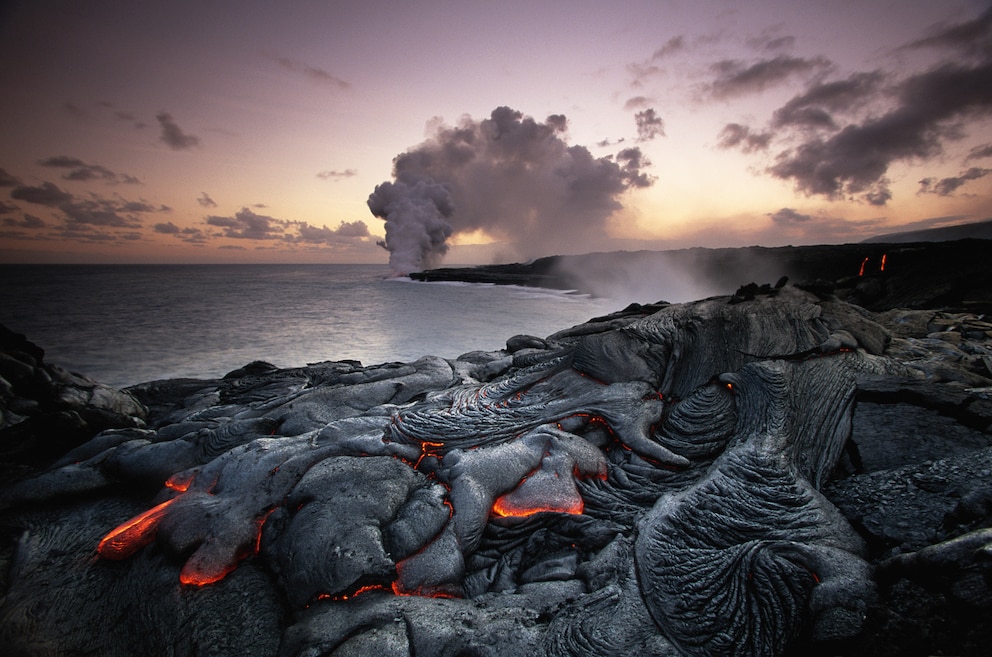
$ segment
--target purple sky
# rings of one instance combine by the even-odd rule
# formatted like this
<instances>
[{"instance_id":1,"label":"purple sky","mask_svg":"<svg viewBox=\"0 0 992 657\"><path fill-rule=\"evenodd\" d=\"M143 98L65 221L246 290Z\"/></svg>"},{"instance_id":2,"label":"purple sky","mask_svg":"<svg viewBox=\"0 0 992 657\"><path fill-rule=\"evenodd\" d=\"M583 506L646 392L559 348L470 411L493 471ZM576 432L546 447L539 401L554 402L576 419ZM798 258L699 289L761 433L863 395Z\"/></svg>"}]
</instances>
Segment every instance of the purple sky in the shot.
<instances>
[{"instance_id":1,"label":"purple sky","mask_svg":"<svg viewBox=\"0 0 992 657\"><path fill-rule=\"evenodd\" d=\"M988 1L768 1L694 0L540 1L234 1L12 0L0 5L0 262L385 262L391 255L375 244L386 237L387 209L370 212L368 197L384 181L390 194L409 191L417 181L447 189L450 213L433 219L433 239L444 242L430 260L449 264L515 260L554 253L627 249L852 242L874 234L992 219L992 10ZM406 205L404 200L379 194L378 201Z\"/></svg>"}]
</instances>

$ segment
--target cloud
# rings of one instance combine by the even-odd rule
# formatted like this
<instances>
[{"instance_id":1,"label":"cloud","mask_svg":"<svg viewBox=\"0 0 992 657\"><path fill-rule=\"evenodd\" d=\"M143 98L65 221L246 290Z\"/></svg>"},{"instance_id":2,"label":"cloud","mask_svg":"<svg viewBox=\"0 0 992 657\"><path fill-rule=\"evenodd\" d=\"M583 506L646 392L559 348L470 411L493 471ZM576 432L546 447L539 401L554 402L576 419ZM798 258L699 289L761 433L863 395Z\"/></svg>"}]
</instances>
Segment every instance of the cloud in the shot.
<instances>
[{"instance_id":1,"label":"cloud","mask_svg":"<svg viewBox=\"0 0 992 657\"><path fill-rule=\"evenodd\" d=\"M651 60L658 60L663 59L671 55L682 51L686 49L686 43L683 35L678 35L673 37L672 37L662 46L655 51L652 56Z\"/></svg>"},{"instance_id":2,"label":"cloud","mask_svg":"<svg viewBox=\"0 0 992 657\"><path fill-rule=\"evenodd\" d=\"M187 227L181 228L171 221L163 223L156 223L153 228L155 233L174 236L185 242L198 245L202 245L208 240L200 229L191 227Z\"/></svg>"},{"instance_id":3,"label":"cloud","mask_svg":"<svg viewBox=\"0 0 992 657\"><path fill-rule=\"evenodd\" d=\"M13 199L52 208L61 212L68 224L100 226L122 228L133 228L140 227L141 221L137 215L148 213L169 212L169 208L163 205L155 206L143 200L133 201L117 197L108 199L95 194L80 198L62 190L54 184L46 181L39 186L23 186L12 189L10 194Z\"/></svg>"},{"instance_id":4,"label":"cloud","mask_svg":"<svg viewBox=\"0 0 992 657\"><path fill-rule=\"evenodd\" d=\"M906 45L904 49L940 48L953 50L986 59L992 56L992 14L991 7L972 20L950 25L941 25L931 29L928 36L914 41Z\"/></svg>"},{"instance_id":5,"label":"cloud","mask_svg":"<svg viewBox=\"0 0 992 657\"><path fill-rule=\"evenodd\" d=\"M203 207L209 207L207 208L217 207L217 203L205 192L201 192L201 195L197 199L198 204Z\"/></svg>"},{"instance_id":6,"label":"cloud","mask_svg":"<svg viewBox=\"0 0 992 657\"><path fill-rule=\"evenodd\" d=\"M973 147L970 151L965 161L967 161L992 157L992 143L988 143L980 146Z\"/></svg>"},{"instance_id":7,"label":"cloud","mask_svg":"<svg viewBox=\"0 0 992 657\"><path fill-rule=\"evenodd\" d=\"M117 195L108 198L95 193L76 195L62 189L53 183L46 181L34 186L17 185L9 192L12 199L47 208L49 213L44 219L25 212L16 206L0 203L0 214L6 215L1 225L14 230L4 232L5 237L13 239L66 240L105 242L142 239L144 227L143 215L167 213L172 210L164 205L151 203L143 199L127 199ZM42 166L74 170L78 168L99 172L100 168L67 156L57 156L41 161Z\"/></svg>"},{"instance_id":8,"label":"cloud","mask_svg":"<svg viewBox=\"0 0 992 657\"><path fill-rule=\"evenodd\" d=\"M223 228L223 236L236 239L266 240L273 239L281 239L289 222L264 215L259 215L244 207L232 217L226 217L213 215L206 217L206 223L211 226Z\"/></svg>"},{"instance_id":9,"label":"cloud","mask_svg":"<svg viewBox=\"0 0 992 657\"><path fill-rule=\"evenodd\" d=\"M784 225L799 225L809 223L812 219L812 215L803 214L791 208L783 208L773 213L767 214L775 224Z\"/></svg>"},{"instance_id":10,"label":"cloud","mask_svg":"<svg viewBox=\"0 0 992 657\"><path fill-rule=\"evenodd\" d=\"M49 182L45 182L38 186L19 186L11 190L10 194L12 198L34 204L50 207L57 207L63 204L73 201L73 195L62 190L54 184Z\"/></svg>"},{"instance_id":11,"label":"cloud","mask_svg":"<svg viewBox=\"0 0 992 657\"><path fill-rule=\"evenodd\" d=\"M627 72L632 76L631 86L634 88L639 88L646 85L650 79L661 75L665 72L663 68L651 63L633 63L627 65Z\"/></svg>"},{"instance_id":12,"label":"cloud","mask_svg":"<svg viewBox=\"0 0 992 657\"><path fill-rule=\"evenodd\" d=\"M341 222L337 228L317 227L303 221L286 220L256 213L245 206L233 216L222 216L212 215L205 218L206 225L222 229L221 233L215 233L213 237L222 237L243 240L268 241L280 241L286 244L324 244L329 245L353 243L357 241L370 241L370 234L367 226L363 221ZM172 231L171 225L165 229L188 238L204 236L185 231Z\"/></svg>"},{"instance_id":13,"label":"cloud","mask_svg":"<svg viewBox=\"0 0 992 657\"><path fill-rule=\"evenodd\" d=\"M285 57L272 55L266 55L273 61L286 70L302 74L308 79L319 84L325 85L344 90L351 89L351 84L319 67L315 67L305 63Z\"/></svg>"},{"instance_id":14,"label":"cloud","mask_svg":"<svg viewBox=\"0 0 992 657\"><path fill-rule=\"evenodd\" d=\"M654 180L641 170L649 165L638 148L625 149L613 157L594 157L584 146L570 145L564 140L566 117L557 114L541 122L508 107L498 107L486 119L478 120L466 116L454 127L434 122L429 140L394 158L394 181L380 184L368 199L371 212L386 221L386 245L395 269L404 273L436 263L445 251L449 234L479 231L509 244L525 257L570 250L588 250L600 244L611 216L623 207L620 195L631 189L650 185Z\"/></svg>"},{"instance_id":15,"label":"cloud","mask_svg":"<svg viewBox=\"0 0 992 657\"><path fill-rule=\"evenodd\" d=\"M339 236L352 238L353 237L357 237L361 238L370 236L368 228L364 221L358 220L351 222L342 221L334 232Z\"/></svg>"},{"instance_id":16,"label":"cloud","mask_svg":"<svg viewBox=\"0 0 992 657\"><path fill-rule=\"evenodd\" d=\"M621 137L615 141L613 141L608 138L595 143L595 147L604 148L620 144L625 142L625 138Z\"/></svg>"},{"instance_id":17,"label":"cloud","mask_svg":"<svg viewBox=\"0 0 992 657\"><path fill-rule=\"evenodd\" d=\"M334 170L327 170L321 171L316 174L317 177L323 180L327 180L331 179L336 180L344 178L348 178L356 176L358 174L357 170L349 168L342 171Z\"/></svg>"},{"instance_id":18,"label":"cloud","mask_svg":"<svg viewBox=\"0 0 992 657\"><path fill-rule=\"evenodd\" d=\"M126 111L115 111L114 114L115 118L121 121L130 122L135 129L143 129L147 127L147 123L137 118L134 113Z\"/></svg>"},{"instance_id":19,"label":"cloud","mask_svg":"<svg viewBox=\"0 0 992 657\"><path fill-rule=\"evenodd\" d=\"M70 169L61 177L66 180L81 181L103 180L109 184L123 183L128 184L140 184L140 180L133 176L126 174L118 174L100 165L87 163L77 158L63 155L49 157L38 161L38 165L53 168Z\"/></svg>"},{"instance_id":20,"label":"cloud","mask_svg":"<svg viewBox=\"0 0 992 657\"><path fill-rule=\"evenodd\" d=\"M635 114L635 119L638 136L637 140L641 142L650 141L659 136L665 137L664 122L662 118L658 116L653 108L648 108Z\"/></svg>"},{"instance_id":21,"label":"cloud","mask_svg":"<svg viewBox=\"0 0 992 657\"><path fill-rule=\"evenodd\" d=\"M43 220L38 217L28 214L24 214L21 219L5 218L3 222L5 226L34 230L45 228L47 225Z\"/></svg>"},{"instance_id":22,"label":"cloud","mask_svg":"<svg viewBox=\"0 0 992 657\"><path fill-rule=\"evenodd\" d=\"M77 225L67 227L54 235L55 238L64 240L98 242L107 242L116 241L120 238L117 234L94 230L93 228L85 225Z\"/></svg>"},{"instance_id":23,"label":"cloud","mask_svg":"<svg viewBox=\"0 0 992 657\"><path fill-rule=\"evenodd\" d=\"M833 113L842 112L851 108L864 107L867 102L881 91L881 85L886 77L879 71L856 73L846 79L820 83L812 85L803 93L794 97L773 113L772 126L776 128L790 127L836 129L837 125Z\"/></svg>"},{"instance_id":24,"label":"cloud","mask_svg":"<svg viewBox=\"0 0 992 657\"><path fill-rule=\"evenodd\" d=\"M938 28L904 48L931 48L950 52L950 57L900 79L883 70L856 72L843 79L827 80L820 78L830 66L825 60L780 57L747 67L737 62L721 62L716 69L720 76L713 86L713 96L725 96L756 90L800 72L819 74L804 90L774 111L764 132L737 123L727 124L719 135L719 148L739 148L745 152L776 149L771 164L764 169L768 175L794 183L797 192L834 199L856 198L873 205L885 205L892 197L888 175L891 165L901 162L922 162L943 156L946 143L964 138L968 125L987 120L992 112L992 8L974 20ZM948 193L971 178L954 177L943 180L925 179L921 193ZM992 143L972 148L965 161L992 156Z\"/></svg>"},{"instance_id":25,"label":"cloud","mask_svg":"<svg viewBox=\"0 0 992 657\"><path fill-rule=\"evenodd\" d=\"M9 173L4 169L0 167L0 187L15 187L21 185L21 181L17 178Z\"/></svg>"},{"instance_id":26,"label":"cloud","mask_svg":"<svg viewBox=\"0 0 992 657\"><path fill-rule=\"evenodd\" d=\"M89 117L88 112L76 105L70 102L66 102L62 106L64 110L74 117L78 119L84 119Z\"/></svg>"},{"instance_id":27,"label":"cloud","mask_svg":"<svg viewBox=\"0 0 992 657\"><path fill-rule=\"evenodd\" d=\"M140 203L121 202L117 200L96 198L81 199L62 204L59 208L71 224L83 224L97 226L120 228L137 228L141 226L141 220L134 214L156 211L148 205Z\"/></svg>"},{"instance_id":28,"label":"cloud","mask_svg":"<svg viewBox=\"0 0 992 657\"><path fill-rule=\"evenodd\" d=\"M781 55L774 58L748 64L739 60L723 60L712 65L710 70L718 76L709 86L709 92L715 99L727 99L763 91L782 82L795 75L824 71L831 67L830 61L820 57L809 59Z\"/></svg>"},{"instance_id":29,"label":"cloud","mask_svg":"<svg viewBox=\"0 0 992 657\"><path fill-rule=\"evenodd\" d=\"M942 196L949 196L959 188L970 181L982 178L992 173L992 169L988 169L976 167L972 167L958 176L954 177L947 177L939 180L930 177L920 180L920 188L917 194L934 194Z\"/></svg>"},{"instance_id":30,"label":"cloud","mask_svg":"<svg viewBox=\"0 0 992 657\"><path fill-rule=\"evenodd\" d=\"M616 160L620 166L620 175L624 188L643 188L650 187L655 181L654 177L641 170L650 167L651 163L637 147L624 149L617 153ZM605 178L609 178L609 172L600 172Z\"/></svg>"},{"instance_id":31,"label":"cloud","mask_svg":"<svg viewBox=\"0 0 992 657\"><path fill-rule=\"evenodd\" d=\"M160 138L166 145L175 150L187 150L196 147L200 142L199 137L184 133L181 129L175 122L170 114L166 112L161 112L155 116L160 125L162 130Z\"/></svg>"},{"instance_id":32,"label":"cloud","mask_svg":"<svg viewBox=\"0 0 992 657\"><path fill-rule=\"evenodd\" d=\"M718 148L726 150L727 149L739 148L744 154L767 149L773 137L772 133L753 133L750 127L736 123L730 123L723 128L719 135Z\"/></svg>"},{"instance_id":33,"label":"cloud","mask_svg":"<svg viewBox=\"0 0 992 657\"><path fill-rule=\"evenodd\" d=\"M316 227L304 222L299 222L296 226L298 237L288 240L296 243L317 244L325 244L330 245L339 244L357 239L365 239L370 238L368 227L362 220L351 222L341 222L337 228L331 229L326 226Z\"/></svg>"},{"instance_id":34,"label":"cloud","mask_svg":"<svg viewBox=\"0 0 992 657\"><path fill-rule=\"evenodd\" d=\"M798 190L810 195L820 195L830 198L863 194L865 199L874 204L889 196L885 175L892 162L918 159L925 160L942 154L944 141L958 137L960 133L959 120L992 114L992 61L968 68L950 63L911 77L894 88L896 106L883 115L870 118L859 124L848 124L829 137L813 137L796 147L779 153L774 164L768 170L773 176L794 182Z\"/></svg>"},{"instance_id":35,"label":"cloud","mask_svg":"<svg viewBox=\"0 0 992 657\"><path fill-rule=\"evenodd\" d=\"M792 36L781 36L783 37L771 38L764 42L761 46L764 50L769 51L784 50L791 49L795 44L796 39Z\"/></svg>"},{"instance_id":36,"label":"cloud","mask_svg":"<svg viewBox=\"0 0 992 657\"><path fill-rule=\"evenodd\" d=\"M634 96L627 100L624 105L623 108L628 111L636 109L646 108L653 102L650 98L643 96Z\"/></svg>"}]
</instances>

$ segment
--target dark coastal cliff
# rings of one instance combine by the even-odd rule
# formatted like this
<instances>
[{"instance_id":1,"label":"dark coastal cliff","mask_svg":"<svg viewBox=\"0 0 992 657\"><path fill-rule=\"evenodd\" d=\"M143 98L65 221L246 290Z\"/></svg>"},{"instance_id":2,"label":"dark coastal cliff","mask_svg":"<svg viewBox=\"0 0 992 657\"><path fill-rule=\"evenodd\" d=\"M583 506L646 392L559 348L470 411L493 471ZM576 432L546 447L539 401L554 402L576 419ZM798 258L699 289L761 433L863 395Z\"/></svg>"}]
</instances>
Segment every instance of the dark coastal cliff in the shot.
<instances>
[{"instance_id":1,"label":"dark coastal cliff","mask_svg":"<svg viewBox=\"0 0 992 657\"><path fill-rule=\"evenodd\" d=\"M759 247L598 253L575 256L549 256L525 263L457 268L440 268L411 274L411 278L422 281L452 281L544 287L603 295L617 286L658 271L676 272L706 282L720 293L729 294L746 282L773 283L784 275L794 284L814 286L869 309L956 307L988 312L992 307L992 240L967 239L950 242L876 243L790 247ZM663 280L657 287L664 289Z\"/></svg>"},{"instance_id":2,"label":"dark coastal cliff","mask_svg":"<svg viewBox=\"0 0 992 657\"><path fill-rule=\"evenodd\" d=\"M992 332L986 242L962 242L939 247L828 247L782 251L770 265L751 260L757 251L692 254L698 272L745 271L726 294L684 304L645 303L545 336L512 335L502 350L365 366L353 361L331 361L285 370L257 361L216 380L162 380L118 391L45 363L43 351L21 335L0 331L0 653L25 656L69 654L422 656L783 655L986 655L992 636ZM614 267L617 259L603 255L586 261ZM523 273L550 275L542 263Z\"/></svg>"}]
</instances>

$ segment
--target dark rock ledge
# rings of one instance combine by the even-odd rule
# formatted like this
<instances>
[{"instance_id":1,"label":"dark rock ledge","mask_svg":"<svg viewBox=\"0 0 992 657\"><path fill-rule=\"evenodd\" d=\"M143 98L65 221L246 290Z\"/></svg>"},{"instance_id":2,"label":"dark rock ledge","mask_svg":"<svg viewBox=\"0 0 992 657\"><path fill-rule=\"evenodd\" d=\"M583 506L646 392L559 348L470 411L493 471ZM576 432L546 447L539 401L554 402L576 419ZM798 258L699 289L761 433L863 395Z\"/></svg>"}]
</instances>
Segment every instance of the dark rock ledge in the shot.
<instances>
[{"instance_id":1,"label":"dark rock ledge","mask_svg":"<svg viewBox=\"0 0 992 657\"><path fill-rule=\"evenodd\" d=\"M366 366L353 361L328 361L290 370L254 362L217 380L155 380L120 392L45 363L42 349L10 331L0 332L0 460L0 654L9 655L608 655L986 655L992 632L992 325L973 305L867 310L838 296L859 283L793 285L780 281L693 303L637 305L546 337L512 336L504 350Z\"/></svg>"},{"instance_id":2,"label":"dark rock ledge","mask_svg":"<svg viewBox=\"0 0 992 657\"><path fill-rule=\"evenodd\" d=\"M981 313L992 312L992 257L992 240L966 239L948 242L886 243L773 247L761 247L596 253L574 256L549 256L526 263L435 269L411 274L412 279L431 282L446 281L517 285L579 291L605 297L612 290L667 272L692 272L691 278L709 283L713 288L729 293L743 281L754 280L773 282L783 276L874 311L895 308L964 308Z\"/></svg>"}]
</instances>

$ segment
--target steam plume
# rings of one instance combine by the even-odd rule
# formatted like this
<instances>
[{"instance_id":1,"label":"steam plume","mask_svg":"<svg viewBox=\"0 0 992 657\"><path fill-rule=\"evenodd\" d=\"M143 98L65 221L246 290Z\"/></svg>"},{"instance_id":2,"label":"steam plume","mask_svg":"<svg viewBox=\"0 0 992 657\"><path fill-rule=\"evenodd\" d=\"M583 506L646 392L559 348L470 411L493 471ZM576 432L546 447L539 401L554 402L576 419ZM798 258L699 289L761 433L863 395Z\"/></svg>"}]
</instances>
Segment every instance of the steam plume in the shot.
<instances>
[{"instance_id":1,"label":"steam plume","mask_svg":"<svg viewBox=\"0 0 992 657\"><path fill-rule=\"evenodd\" d=\"M396 274L405 274L436 266L447 251L446 239L452 234L452 226L445 220L452 215L454 209L450 195L445 187L428 179L421 179L410 183L399 180L378 185L368 199L368 206L374 215L385 220L386 240L378 243L390 252L390 266Z\"/></svg>"},{"instance_id":2,"label":"steam plume","mask_svg":"<svg viewBox=\"0 0 992 657\"><path fill-rule=\"evenodd\" d=\"M478 121L466 116L454 127L435 121L427 141L394 158L394 181L378 185L367 201L372 214L386 220L386 238L382 244L390 253L390 266L399 274L436 266L447 251L447 240L452 234L480 231L515 248L518 256L528 257L593 248L602 243L610 216L623 207L618 197L630 188L651 186L653 179L640 170L650 165L638 148L628 148L614 156L596 158L583 146L569 146L564 139L568 121L563 115L552 115L540 123L509 107L499 107L487 118Z\"/></svg>"}]
</instances>

